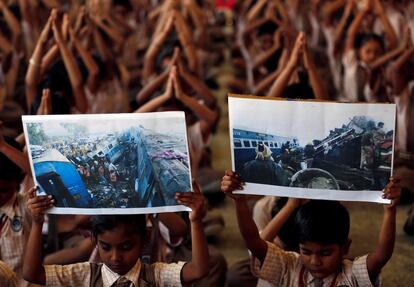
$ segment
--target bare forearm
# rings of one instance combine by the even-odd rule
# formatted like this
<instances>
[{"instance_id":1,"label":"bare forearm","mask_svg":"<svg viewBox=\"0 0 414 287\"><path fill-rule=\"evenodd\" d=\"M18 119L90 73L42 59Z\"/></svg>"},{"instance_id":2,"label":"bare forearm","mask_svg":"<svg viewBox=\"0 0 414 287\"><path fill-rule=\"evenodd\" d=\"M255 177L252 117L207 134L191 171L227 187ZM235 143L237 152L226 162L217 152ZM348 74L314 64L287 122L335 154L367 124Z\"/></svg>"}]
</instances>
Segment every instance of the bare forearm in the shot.
<instances>
[{"instance_id":1,"label":"bare forearm","mask_svg":"<svg viewBox=\"0 0 414 287\"><path fill-rule=\"evenodd\" d=\"M388 19L388 18L385 14L381 14L380 17L382 23L385 29L386 36L389 44L389 50L394 49L397 47L397 43L398 41L394 30Z\"/></svg>"},{"instance_id":2,"label":"bare forearm","mask_svg":"<svg viewBox=\"0 0 414 287\"><path fill-rule=\"evenodd\" d=\"M319 76L316 70L316 68L314 64L312 59L309 58L309 63L308 72L312 89L313 89L315 98L321 100L329 100L329 97L324 85Z\"/></svg>"},{"instance_id":3,"label":"bare forearm","mask_svg":"<svg viewBox=\"0 0 414 287\"><path fill-rule=\"evenodd\" d=\"M56 59L59 54L59 48L55 43L55 46L54 44L50 50L49 48L49 50L43 58L41 62L41 70L40 75L44 75L44 74L49 67L52 62Z\"/></svg>"},{"instance_id":4,"label":"bare forearm","mask_svg":"<svg viewBox=\"0 0 414 287\"><path fill-rule=\"evenodd\" d=\"M164 82L168 77L168 73L164 72L151 81L146 85L143 88L137 95L136 98L138 105L141 105L147 102L154 93L161 87Z\"/></svg>"},{"instance_id":5,"label":"bare forearm","mask_svg":"<svg viewBox=\"0 0 414 287\"><path fill-rule=\"evenodd\" d=\"M374 251L368 255L367 261L367 265L370 277L373 279L379 274L382 268L388 261L391 257L393 252L395 242L396 224L396 209L391 210L385 210L382 224L378 240L377 245Z\"/></svg>"},{"instance_id":6,"label":"bare forearm","mask_svg":"<svg viewBox=\"0 0 414 287\"><path fill-rule=\"evenodd\" d=\"M289 65L285 67L285 68L280 74L270 89L268 97L282 97L285 90L288 84L292 74L294 72L295 68L294 66Z\"/></svg>"},{"instance_id":7,"label":"bare forearm","mask_svg":"<svg viewBox=\"0 0 414 287\"><path fill-rule=\"evenodd\" d=\"M178 215L174 213L162 213L158 215L158 217L162 223L166 226L169 231L170 236L179 237L183 237L187 234L188 228L188 227L185 221Z\"/></svg>"},{"instance_id":8,"label":"bare forearm","mask_svg":"<svg viewBox=\"0 0 414 287\"><path fill-rule=\"evenodd\" d=\"M268 61L271 56L277 51L279 47L278 47L274 45L274 46L270 48L270 49L266 51L261 54L256 58L254 60L253 68L256 69Z\"/></svg>"},{"instance_id":9,"label":"bare forearm","mask_svg":"<svg viewBox=\"0 0 414 287\"><path fill-rule=\"evenodd\" d=\"M149 101L135 111L137 113L153 112L155 111L168 101L168 97L164 96L166 95L161 95Z\"/></svg>"},{"instance_id":10,"label":"bare forearm","mask_svg":"<svg viewBox=\"0 0 414 287\"><path fill-rule=\"evenodd\" d=\"M195 221L191 223L192 250L192 261L184 266L182 275L183 281L182 283L186 284L190 283L207 275L209 266L209 254L207 241L204 233L204 229L203 225L201 221Z\"/></svg>"},{"instance_id":11,"label":"bare forearm","mask_svg":"<svg viewBox=\"0 0 414 287\"><path fill-rule=\"evenodd\" d=\"M251 213L246 201L243 197L243 199L236 199L235 201L238 224L242 236L247 248L252 252L252 254L262 262L263 262L267 251L267 245L265 241L260 237L257 227L254 222L252 218Z\"/></svg>"},{"instance_id":12,"label":"bare forearm","mask_svg":"<svg viewBox=\"0 0 414 287\"><path fill-rule=\"evenodd\" d=\"M280 73L280 71L276 71L270 74L256 85L255 88L255 93L258 95L260 95L265 92L265 90L269 88L278 76Z\"/></svg>"},{"instance_id":13,"label":"bare forearm","mask_svg":"<svg viewBox=\"0 0 414 287\"><path fill-rule=\"evenodd\" d=\"M0 142L0 153L2 153L5 155L18 166L22 169L24 173L30 173L30 168L29 159L28 161L27 155L4 142Z\"/></svg>"},{"instance_id":14,"label":"bare forearm","mask_svg":"<svg viewBox=\"0 0 414 287\"><path fill-rule=\"evenodd\" d=\"M353 21L348 31L348 35L345 46L345 51L350 51L348 50L354 49L355 41L356 36L361 24L361 22L367 13L364 9L364 11L359 12Z\"/></svg>"},{"instance_id":15,"label":"bare forearm","mask_svg":"<svg viewBox=\"0 0 414 287\"><path fill-rule=\"evenodd\" d=\"M213 107L216 103L216 99L207 86L196 77L195 77L187 72L185 72L181 74L187 83L191 84L192 87L197 93L205 102L209 107Z\"/></svg>"},{"instance_id":16,"label":"bare forearm","mask_svg":"<svg viewBox=\"0 0 414 287\"><path fill-rule=\"evenodd\" d=\"M42 234L42 225L34 222L32 225L31 230L28 241L26 246L26 250L24 260L23 271L23 275L24 279L30 282L42 285L44 285L46 282L45 270L41 258Z\"/></svg>"},{"instance_id":17,"label":"bare forearm","mask_svg":"<svg viewBox=\"0 0 414 287\"><path fill-rule=\"evenodd\" d=\"M51 254L47 255L44 260L44 264L48 265L51 264L58 264L62 265L75 263L79 262L83 262L88 260L92 251L93 251L94 245L90 239L86 238L81 242L79 246L71 248L67 248L63 249Z\"/></svg>"},{"instance_id":18,"label":"bare forearm","mask_svg":"<svg viewBox=\"0 0 414 287\"><path fill-rule=\"evenodd\" d=\"M194 98L190 97L186 95L182 95L180 99L180 101L194 112L199 118L204 120L207 121L210 126L211 126L215 123L217 115L214 111L210 109L206 106L201 104Z\"/></svg>"},{"instance_id":19,"label":"bare forearm","mask_svg":"<svg viewBox=\"0 0 414 287\"><path fill-rule=\"evenodd\" d=\"M276 215L266 226L262 231L260 235L263 240L269 241L273 241L279 233L280 230L285 223L294 212L297 208L297 205L291 204L288 200L288 202Z\"/></svg>"}]
</instances>

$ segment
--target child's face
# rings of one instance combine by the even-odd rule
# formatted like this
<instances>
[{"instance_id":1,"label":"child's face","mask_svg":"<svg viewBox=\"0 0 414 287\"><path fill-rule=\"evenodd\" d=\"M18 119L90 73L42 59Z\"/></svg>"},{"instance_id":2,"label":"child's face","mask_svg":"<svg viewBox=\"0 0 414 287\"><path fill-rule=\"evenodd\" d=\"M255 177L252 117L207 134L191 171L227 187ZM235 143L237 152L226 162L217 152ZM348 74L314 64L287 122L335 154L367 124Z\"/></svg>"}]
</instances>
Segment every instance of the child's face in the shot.
<instances>
[{"instance_id":1,"label":"child's face","mask_svg":"<svg viewBox=\"0 0 414 287\"><path fill-rule=\"evenodd\" d=\"M365 42L359 50L359 59L363 62L367 64L373 63L382 53L382 48L379 42L375 40L370 40L366 42Z\"/></svg>"},{"instance_id":2,"label":"child's face","mask_svg":"<svg viewBox=\"0 0 414 287\"><path fill-rule=\"evenodd\" d=\"M0 206L4 205L8 201L9 201L12 196L16 193L19 187L19 183L18 181L2 180L0 178Z\"/></svg>"},{"instance_id":3,"label":"child's face","mask_svg":"<svg viewBox=\"0 0 414 287\"><path fill-rule=\"evenodd\" d=\"M140 235L129 232L130 227L126 224L121 224L112 230L105 231L97 236L97 242L99 254L104 264L108 266L113 271L121 275L126 274L135 264L141 255L141 240Z\"/></svg>"},{"instance_id":4,"label":"child's face","mask_svg":"<svg viewBox=\"0 0 414 287\"><path fill-rule=\"evenodd\" d=\"M304 265L312 275L313 277L321 279L326 277L332 274L337 272L340 268L344 253L345 255L348 247L343 247L338 244L321 244L312 242L300 243L300 251L301 259Z\"/></svg>"}]
</instances>

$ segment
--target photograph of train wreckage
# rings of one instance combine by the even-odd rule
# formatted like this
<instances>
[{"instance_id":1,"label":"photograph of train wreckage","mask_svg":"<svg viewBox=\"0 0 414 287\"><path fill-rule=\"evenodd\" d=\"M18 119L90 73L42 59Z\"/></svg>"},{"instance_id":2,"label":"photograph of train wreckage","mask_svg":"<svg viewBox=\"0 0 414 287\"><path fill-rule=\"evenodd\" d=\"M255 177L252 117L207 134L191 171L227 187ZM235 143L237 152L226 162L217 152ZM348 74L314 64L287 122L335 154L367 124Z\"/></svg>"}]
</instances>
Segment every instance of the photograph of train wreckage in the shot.
<instances>
[{"instance_id":1,"label":"photograph of train wreckage","mask_svg":"<svg viewBox=\"0 0 414 287\"><path fill-rule=\"evenodd\" d=\"M342 104L307 102L256 100L248 98L234 98L229 100L230 110L230 126L233 163L233 168L247 183L288 187L283 189L289 196L289 188L328 190L355 191L382 191L392 173L395 113L392 106L381 105L364 107L359 104ZM300 118L295 114L306 114ZM275 195L280 195L280 187ZM328 199L336 198L329 195Z\"/></svg>"},{"instance_id":2,"label":"photograph of train wreckage","mask_svg":"<svg viewBox=\"0 0 414 287\"><path fill-rule=\"evenodd\" d=\"M174 197L176 192L191 191L189 160L184 115L180 113L166 113L162 115L154 114L83 115L28 117L23 119L26 136L29 146L33 173L41 193L52 195L55 199L55 213L79 212L92 214L96 212L103 213L129 213L131 208L135 208L134 212L185 210L181 208L168 209L178 205Z\"/></svg>"}]
</instances>

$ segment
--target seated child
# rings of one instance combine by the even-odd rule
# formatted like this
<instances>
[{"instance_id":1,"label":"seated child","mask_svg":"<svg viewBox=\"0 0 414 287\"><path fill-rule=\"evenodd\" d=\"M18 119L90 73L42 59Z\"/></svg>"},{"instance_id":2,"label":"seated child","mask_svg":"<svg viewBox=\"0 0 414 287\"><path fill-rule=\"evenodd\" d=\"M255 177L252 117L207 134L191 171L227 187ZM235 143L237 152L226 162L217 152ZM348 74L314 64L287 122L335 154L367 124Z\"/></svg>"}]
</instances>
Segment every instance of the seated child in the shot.
<instances>
[{"instance_id":1,"label":"seated child","mask_svg":"<svg viewBox=\"0 0 414 287\"><path fill-rule=\"evenodd\" d=\"M25 168L27 159L23 153L19 144L11 138L2 136L2 132L0 130L0 259L16 274L19 279L19 286L26 286L29 284L22 279L23 256L30 228L30 216L27 211L25 203L26 199L25 193L18 192L20 183L23 177L22 170Z\"/></svg>"},{"instance_id":2,"label":"seated child","mask_svg":"<svg viewBox=\"0 0 414 287\"><path fill-rule=\"evenodd\" d=\"M251 216L244 196L231 193L237 189L243 189L244 182L236 173L227 171L222 181L222 191L234 199L240 231L246 244L252 255L251 267L255 275L270 282L275 286L378 286L380 271L390 258L392 254L395 240L396 206L399 200L401 189L399 184L400 178L391 178L389 183L384 190L383 197L392 200L392 204L384 206L384 216L378 242L373 252L351 261L344 258L350 247L351 241L348 237L349 229L349 213L340 203L331 201L311 201L301 206L303 200L291 198L282 209L261 233L262 237L268 238L278 234L280 229L292 213L298 209L295 222L299 243L299 253L293 252L286 252L274 244L266 241L261 238Z\"/></svg>"},{"instance_id":3,"label":"seated child","mask_svg":"<svg viewBox=\"0 0 414 287\"><path fill-rule=\"evenodd\" d=\"M209 255L201 221L205 213L203 197L197 185L194 182L194 192L176 193L177 202L189 207L193 210L189 215L191 227L193 258L191 262L187 263L182 262L170 264L162 263L156 263L149 265L141 263L140 259L143 246L146 242L146 224L145 215L114 215L98 216L94 219L92 229L92 239L97 246L99 255L104 264L96 264L87 262L67 265L42 265L40 250L41 250L41 232L45 211L53 205L54 200L49 196L36 196L36 188L31 189L29 193L28 207L32 215L33 221L26 252L23 270L23 275L26 280L38 284L49 286L122 286L168 286L180 286L191 283L207 274L208 270L208 259Z\"/></svg>"}]
</instances>

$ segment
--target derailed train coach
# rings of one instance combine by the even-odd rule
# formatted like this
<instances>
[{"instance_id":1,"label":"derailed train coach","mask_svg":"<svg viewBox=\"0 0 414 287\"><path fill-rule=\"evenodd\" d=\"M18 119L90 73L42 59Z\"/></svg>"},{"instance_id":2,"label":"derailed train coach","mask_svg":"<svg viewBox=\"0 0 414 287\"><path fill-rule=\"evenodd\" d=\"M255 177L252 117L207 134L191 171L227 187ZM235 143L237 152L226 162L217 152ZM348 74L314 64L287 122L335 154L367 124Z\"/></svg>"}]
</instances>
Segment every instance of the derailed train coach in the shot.
<instances>
[{"instance_id":1,"label":"derailed train coach","mask_svg":"<svg viewBox=\"0 0 414 287\"><path fill-rule=\"evenodd\" d=\"M260 144L262 144L270 148L273 157L277 157L280 154L283 147L292 148L296 148L299 146L297 138L291 137L286 137L278 136L257 132L239 129L233 129L233 147L235 163L235 170L242 170L245 163L251 160L255 159L257 146Z\"/></svg>"},{"instance_id":2,"label":"derailed train coach","mask_svg":"<svg viewBox=\"0 0 414 287\"><path fill-rule=\"evenodd\" d=\"M49 149L40 154L37 151L37 155L33 157L33 163L36 179L40 187L40 191L44 191L47 195L51 195L55 198L55 207L65 207L86 208L92 206L92 199L74 164L72 163L56 149Z\"/></svg>"}]
</instances>

